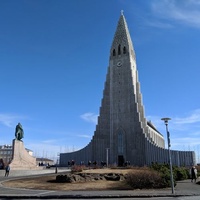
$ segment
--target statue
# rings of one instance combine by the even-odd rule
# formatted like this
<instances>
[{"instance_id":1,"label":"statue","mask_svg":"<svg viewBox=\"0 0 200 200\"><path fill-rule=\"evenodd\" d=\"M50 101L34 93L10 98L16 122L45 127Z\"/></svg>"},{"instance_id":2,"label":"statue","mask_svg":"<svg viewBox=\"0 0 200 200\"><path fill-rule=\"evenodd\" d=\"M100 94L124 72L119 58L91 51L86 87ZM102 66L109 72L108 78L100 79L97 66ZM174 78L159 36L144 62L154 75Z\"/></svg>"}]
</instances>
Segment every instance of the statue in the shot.
<instances>
[{"instance_id":1,"label":"statue","mask_svg":"<svg viewBox=\"0 0 200 200\"><path fill-rule=\"evenodd\" d=\"M24 132L21 124L19 122L18 125L16 127L15 132L15 136L17 140L21 140L24 136Z\"/></svg>"}]
</instances>

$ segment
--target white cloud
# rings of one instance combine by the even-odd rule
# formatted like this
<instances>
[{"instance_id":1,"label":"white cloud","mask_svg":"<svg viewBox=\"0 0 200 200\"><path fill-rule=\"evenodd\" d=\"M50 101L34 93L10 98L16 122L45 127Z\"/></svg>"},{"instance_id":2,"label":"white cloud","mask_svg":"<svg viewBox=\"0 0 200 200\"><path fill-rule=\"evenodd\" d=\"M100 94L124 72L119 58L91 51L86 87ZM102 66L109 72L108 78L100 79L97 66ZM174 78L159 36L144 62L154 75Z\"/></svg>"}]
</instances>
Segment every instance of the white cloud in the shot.
<instances>
[{"instance_id":1,"label":"white cloud","mask_svg":"<svg viewBox=\"0 0 200 200\"><path fill-rule=\"evenodd\" d=\"M154 21L151 21L147 22L148 25L153 27L167 29L172 28L174 27L170 24L168 23L164 23L157 21L156 21L152 22Z\"/></svg>"},{"instance_id":2,"label":"white cloud","mask_svg":"<svg viewBox=\"0 0 200 200\"><path fill-rule=\"evenodd\" d=\"M11 127L15 126L20 120L26 118L26 117L14 114L8 114L0 113L0 123L4 125L4 126Z\"/></svg>"},{"instance_id":3,"label":"white cloud","mask_svg":"<svg viewBox=\"0 0 200 200\"><path fill-rule=\"evenodd\" d=\"M83 135L78 135L78 137L85 138L91 138L91 136L90 135L82 134Z\"/></svg>"},{"instance_id":4,"label":"white cloud","mask_svg":"<svg viewBox=\"0 0 200 200\"><path fill-rule=\"evenodd\" d=\"M99 116L93 113L85 113L80 116L80 117L85 120L85 121L94 123L95 125L97 122L97 117Z\"/></svg>"},{"instance_id":5,"label":"white cloud","mask_svg":"<svg viewBox=\"0 0 200 200\"><path fill-rule=\"evenodd\" d=\"M43 143L46 144L53 144L58 141L56 140L44 140Z\"/></svg>"},{"instance_id":6,"label":"white cloud","mask_svg":"<svg viewBox=\"0 0 200 200\"><path fill-rule=\"evenodd\" d=\"M180 118L179 117L174 119L175 120L174 123L177 124L191 124L200 122L200 109L196 109L198 110L191 111L193 112L188 116Z\"/></svg>"},{"instance_id":7,"label":"white cloud","mask_svg":"<svg viewBox=\"0 0 200 200\"><path fill-rule=\"evenodd\" d=\"M153 12L155 13L158 18L162 18L166 20L167 18L167 20L171 19L172 20L186 25L195 27L200 28L200 1L198 0L183 0L179 1L175 0L161 0L163 1L157 0L153 0L152 3L151 7Z\"/></svg>"},{"instance_id":8,"label":"white cloud","mask_svg":"<svg viewBox=\"0 0 200 200\"><path fill-rule=\"evenodd\" d=\"M200 136L198 137L192 137L192 138L187 136L183 137L185 136L181 137L182 138L178 137L174 137L173 140L173 145L200 145L200 139L199 141L200 137Z\"/></svg>"},{"instance_id":9,"label":"white cloud","mask_svg":"<svg viewBox=\"0 0 200 200\"><path fill-rule=\"evenodd\" d=\"M198 128L199 130L200 124L200 109L197 109L192 111L191 112L186 114L186 115L181 117L173 116L168 116L172 119L169 122L171 128L174 130L182 131L188 129L191 131L195 129L193 128ZM163 121L161 121L161 118L163 117L155 116L147 116L147 119L151 121L159 130L159 128L163 129L164 125Z\"/></svg>"},{"instance_id":10,"label":"white cloud","mask_svg":"<svg viewBox=\"0 0 200 200\"><path fill-rule=\"evenodd\" d=\"M190 135L195 136L199 136L200 138L200 131L198 127L198 130L191 133L193 134ZM199 141L200 143L200 139L199 137Z\"/></svg>"}]
</instances>

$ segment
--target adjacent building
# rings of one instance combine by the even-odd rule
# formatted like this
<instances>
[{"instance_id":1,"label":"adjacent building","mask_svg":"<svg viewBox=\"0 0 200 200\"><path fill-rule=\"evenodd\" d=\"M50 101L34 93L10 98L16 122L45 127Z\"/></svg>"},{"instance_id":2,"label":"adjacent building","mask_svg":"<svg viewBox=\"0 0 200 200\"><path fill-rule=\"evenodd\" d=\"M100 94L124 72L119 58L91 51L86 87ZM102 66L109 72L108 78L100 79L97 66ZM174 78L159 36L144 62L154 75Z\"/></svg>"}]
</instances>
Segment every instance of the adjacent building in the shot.
<instances>
[{"instance_id":1,"label":"adjacent building","mask_svg":"<svg viewBox=\"0 0 200 200\"><path fill-rule=\"evenodd\" d=\"M101 103L100 112L97 125L92 139L88 145L79 151L68 153L60 153L60 166L67 166L69 161L74 160L76 164L83 163L88 163L88 161L100 163L103 162L108 162L106 164L122 166L127 162L134 166L140 166L149 165L153 162L164 163L168 163L169 157L168 151L165 147L164 137L151 122L146 120L142 98L142 94L140 90L140 83L138 78L138 74L136 61L136 57L130 34L128 28L124 15L121 14L114 37L110 51L109 60L109 64ZM172 163L175 165L191 165L195 163L195 153L192 151L176 151L172 150Z\"/></svg>"},{"instance_id":2,"label":"adjacent building","mask_svg":"<svg viewBox=\"0 0 200 200\"><path fill-rule=\"evenodd\" d=\"M2 168L9 163L11 163L11 162L13 158L13 146L11 145L0 145L0 169ZM31 157L32 155L33 157L33 151L29 149L25 148L25 149ZM50 164L51 163L50 161L52 160L49 160Z\"/></svg>"},{"instance_id":3,"label":"adjacent building","mask_svg":"<svg viewBox=\"0 0 200 200\"><path fill-rule=\"evenodd\" d=\"M54 160L52 160L48 158L38 157L40 158L36 158L36 162L37 166L50 166L55 165L55 164Z\"/></svg>"},{"instance_id":4,"label":"adjacent building","mask_svg":"<svg viewBox=\"0 0 200 200\"><path fill-rule=\"evenodd\" d=\"M12 159L12 145L0 145L0 168L3 168L4 164L10 163L10 162Z\"/></svg>"}]
</instances>

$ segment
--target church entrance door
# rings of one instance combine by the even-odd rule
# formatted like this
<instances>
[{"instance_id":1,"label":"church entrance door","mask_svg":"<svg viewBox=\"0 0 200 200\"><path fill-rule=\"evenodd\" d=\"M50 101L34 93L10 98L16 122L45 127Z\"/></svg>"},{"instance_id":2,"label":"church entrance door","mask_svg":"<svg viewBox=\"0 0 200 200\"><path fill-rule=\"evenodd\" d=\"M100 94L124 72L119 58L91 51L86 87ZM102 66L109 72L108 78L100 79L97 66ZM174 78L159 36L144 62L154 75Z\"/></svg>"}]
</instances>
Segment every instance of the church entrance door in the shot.
<instances>
[{"instance_id":1,"label":"church entrance door","mask_svg":"<svg viewBox=\"0 0 200 200\"><path fill-rule=\"evenodd\" d=\"M124 159L123 155L118 155L118 166L120 167L124 166Z\"/></svg>"}]
</instances>

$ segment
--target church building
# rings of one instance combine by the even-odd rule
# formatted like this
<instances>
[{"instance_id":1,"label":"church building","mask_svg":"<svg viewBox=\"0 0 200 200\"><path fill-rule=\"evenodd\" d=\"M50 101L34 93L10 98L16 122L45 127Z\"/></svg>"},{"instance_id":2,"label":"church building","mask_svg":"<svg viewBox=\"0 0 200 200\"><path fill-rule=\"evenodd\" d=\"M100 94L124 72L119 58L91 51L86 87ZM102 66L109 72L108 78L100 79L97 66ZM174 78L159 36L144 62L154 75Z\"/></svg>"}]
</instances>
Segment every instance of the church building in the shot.
<instances>
[{"instance_id":1,"label":"church building","mask_svg":"<svg viewBox=\"0 0 200 200\"><path fill-rule=\"evenodd\" d=\"M152 123L146 120L144 110L140 88L140 83L138 79L138 74L135 53L126 21L123 13L121 13L110 51L109 64L99 114L95 132L89 144L82 149L69 153L60 153L60 166L67 166L69 161L74 160L76 164L92 162L96 161L99 165L103 161L110 165L122 166L127 162L134 166L138 166L151 165L152 162L163 163L168 163L169 159L168 149L165 149L165 143L163 135L158 131ZM179 166L187 166L195 164L195 153L192 151L179 151L171 150L172 160L172 164Z\"/></svg>"}]
</instances>

